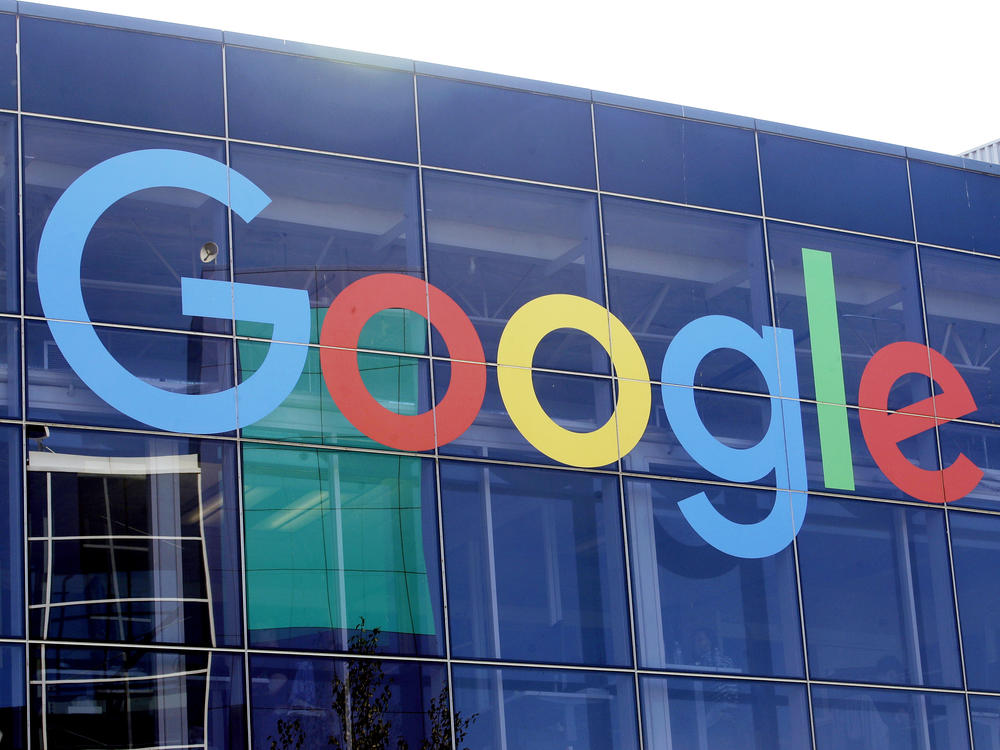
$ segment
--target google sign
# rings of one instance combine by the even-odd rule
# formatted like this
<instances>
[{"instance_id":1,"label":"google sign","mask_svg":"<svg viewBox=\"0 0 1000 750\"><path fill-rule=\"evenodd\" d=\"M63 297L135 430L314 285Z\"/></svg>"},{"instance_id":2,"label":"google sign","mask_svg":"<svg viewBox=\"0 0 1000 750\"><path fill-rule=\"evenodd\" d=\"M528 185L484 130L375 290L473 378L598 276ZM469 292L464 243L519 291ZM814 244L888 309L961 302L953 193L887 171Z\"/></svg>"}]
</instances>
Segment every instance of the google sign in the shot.
<instances>
[{"instance_id":1,"label":"google sign","mask_svg":"<svg viewBox=\"0 0 1000 750\"><path fill-rule=\"evenodd\" d=\"M181 279L183 314L271 324L273 340L259 369L238 386L220 392L195 395L167 392L132 375L106 350L90 322L81 290L81 261L87 237L102 214L119 199L148 188L171 187L195 190L229 206L249 223L271 200L246 177L207 157L175 150L146 150L123 154L98 164L73 181L54 206L40 239L37 275L42 306L54 338L73 370L95 393L124 414L159 429L192 434L221 433L256 422L278 407L293 389L305 364L310 326L309 296L302 290L190 278ZM793 334L789 329L765 327L759 332L733 317L710 315L691 321L675 334L663 359L659 380L679 386L659 389L675 437L692 458L725 482L755 482L775 472L776 500L767 518L752 524L735 523L720 514L702 492L678 504L688 523L707 543L735 557L758 558L778 553L794 540L806 516L808 487ZM320 359L327 390L347 419L371 439L398 450L429 450L459 438L476 419L486 392L486 365L482 344L471 321L458 304L440 289L407 275L380 273L355 281L333 300L322 326ZM638 343L619 319L597 303L579 296L556 294L533 298L511 317L501 336L497 357L499 386L506 409L518 430L538 451L568 466L591 467L608 465L633 450L647 429L654 392ZM860 421L866 444L879 467L904 493L937 504L962 498L976 487L984 473L963 454L942 470L924 470L904 458L900 442L976 410L975 401L960 373L943 355L921 344L900 341L876 351L863 372L859 391ZM445 341L452 361L450 384L440 403L422 414L400 415L383 408L364 387L355 350L366 322L385 309L405 309L429 318ZM599 342L610 357L619 384L615 411L604 425L586 434L566 430L546 414L535 393L530 369L537 346L548 333L565 328L580 330ZM831 254L803 247L802 251L824 479L830 489L854 489ZM694 376L704 357L719 349L733 349L752 361L764 378L770 398L771 420L763 439L749 448L735 448L722 443L706 429L695 404ZM915 373L934 378L940 392L900 410L887 412L890 389L902 376Z\"/></svg>"}]
</instances>

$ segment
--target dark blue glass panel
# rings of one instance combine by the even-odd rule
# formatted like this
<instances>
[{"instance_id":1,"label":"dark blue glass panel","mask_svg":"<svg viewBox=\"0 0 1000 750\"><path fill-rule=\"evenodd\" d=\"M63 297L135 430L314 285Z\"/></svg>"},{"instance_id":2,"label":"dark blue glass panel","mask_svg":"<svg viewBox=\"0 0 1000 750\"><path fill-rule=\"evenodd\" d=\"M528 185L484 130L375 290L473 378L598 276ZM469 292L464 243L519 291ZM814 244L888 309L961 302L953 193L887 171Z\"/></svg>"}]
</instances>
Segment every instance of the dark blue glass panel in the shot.
<instances>
[{"instance_id":1,"label":"dark blue glass panel","mask_svg":"<svg viewBox=\"0 0 1000 750\"><path fill-rule=\"evenodd\" d=\"M972 725L974 747L978 750L1000 750L1000 698L983 696L969 696L969 706Z\"/></svg>"},{"instance_id":2,"label":"dark blue glass panel","mask_svg":"<svg viewBox=\"0 0 1000 750\"><path fill-rule=\"evenodd\" d=\"M0 750L19 750L27 746L25 705L26 701L25 678L25 659L23 646L6 644L0 647Z\"/></svg>"},{"instance_id":3,"label":"dark blue glass panel","mask_svg":"<svg viewBox=\"0 0 1000 750\"><path fill-rule=\"evenodd\" d=\"M403 741L411 748L428 747L421 742L431 739L432 726L449 723L448 708L447 674L444 665L358 659L347 660L254 654L250 658L253 747L262 749L274 747L325 748L336 740L336 747L345 747L343 721L333 709L335 690L347 691L354 702L354 727L372 726L357 707L359 701L368 701L385 699L384 710L373 720L385 722L386 744L378 746L390 748L405 747L396 743ZM282 726L288 731L291 743L281 744ZM361 640L356 642L355 652L367 653ZM464 711L455 721L470 717L473 711ZM371 697L362 693L366 686L371 687ZM372 737L356 731L355 737ZM366 631L365 638L372 639L371 631Z\"/></svg>"},{"instance_id":4,"label":"dark blue glass panel","mask_svg":"<svg viewBox=\"0 0 1000 750\"><path fill-rule=\"evenodd\" d=\"M610 308L636 339L645 356L651 380L660 380L663 357L671 340L684 325L704 315L726 315L745 322L759 333L771 320L762 227L759 220L615 198L603 198L603 214ZM731 349L719 349L704 358L696 374L695 385L766 393L764 379L750 360Z\"/></svg>"},{"instance_id":5,"label":"dark blue glass panel","mask_svg":"<svg viewBox=\"0 0 1000 750\"><path fill-rule=\"evenodd\" d=\"M0 635L7 637L24 637L24 596L23 515L21 485L21 430L15 426L5 425L0 428L0 476L5 478L0 487L0 516L5 531L0 535Z\"/></svg>"},{"instance_id":6,"label":"dark blue glass panel","mask_svg":"<svg viewBox=\"0 0 1000 750\"><path fill-rule=\"evenodd\" d=\"M1000 352L1000 302L994 293L995 285L1000 279L1000 259L984 257L924 247L920 247L920 259L926 309L929 345L942 354L954 365L969 387L978 409L962 418L1000 424L1000 357L995 356Z\"/></svg>"},{"instance_id":7,"label":"dark blue glass panel","mask_svg":"<svg viewBox=\"0 0 1000 750\"><path fill-rule=\"evenodd\" d=\"M246 747L244 682L243 655L233 653L111 649L49 646L32 650L32 748L56 747L77 750L99 747L204 747L208 750L240 750Z\"/></svg>"},{"instance_id":8,"label":"dark blue glass panel","mask_svg":"<svg viewBox=\"0 0 1000 750\"><path fill-rule=\"evenodd\" d=\"M760 194L754 131L613 107L599 105L594 108L601 190L755 214L760 213Z\"/></svg>"},{"instance_id":9,"label":"dark blue glass panel","mask_svg":"<svg viewBox=\"0 0 1000 750\"><path fill-rule=\"evenodd\" d=\"M713 750L725 748L739 748L743 750L801 750L812 746L806 690L804 685L709 679L666 678L643 676L640 683L643 718L643 746L650 748L683 748L687 750Z\"/></svg>"},{"instance_id":10,"label":"dark blue glass panel","mask_svg":"<svg viewBox=\"0 0 1000 750\"><path fill-rule=\"evenodd\" d=\"M124 368L149 384L167 391L189 394L212 393L233 387L233 347L231 338L197 336L116 328L96 328L99 339ZM118 411L92 392L70 367L53 339L47 323L29 320L25 325L25 339L28 418L36 421L115 427L149 427Z\"/></svg>"},{"instance_id":11,"label":"dark blue glass panel","mask_svg":"<svg viewBox=\"0 0 1000 750\"><path fill-rule=\"evenodd\" d=\"M542 453L527 440L516 427L510 417L499 390L496 367L487 365L487 381L484 403L469 428L458 438L439 447L442 455L485 458L541 464L559 464L556 460ZM604 425L612 417L615 402L612 379L533 371L533 381L536 395L547 415L563 428L575 432L592 432ZM437 403L445 396L450 380L450 363L437 360L434 364L434 385ZM609 468L615 468L618 462L613 462Z\"/></svg>"},{"instance_id":12,"label":"dark blue glass panel","mask_svg":"<svg viewBox=\"0 0 1000 750\"><path fill-rule=\"evenodd\" d=\"M759 137L760 158L765 210L768 216L807 223L906 239L914 238L905 159L762 133Z\"/></svg>"},{"instance_id":13,"label":"dark blue glass panel","mask_svg":"<svg viewBox=\"0 0 1000 750\"><path fill-rule=\"evenodd\" d=\"M0 107L7 109L17 109L17 99L16 18L13 14L1 14L0 19Z\"/></svg>"},{"instance_id":14,"label":"dark blue glass panel","mask_svg":"<svg viewBox=\"0 0 1000 750\"><path fill-rule=\"evenodd\" d=\"M1000 582L992 573L1000 562L1000 517L975 513L949 512L949 520L955 581L962 632L967 684L969 690L1000 691L1000 632L997 625L1000 620Z\"/></svg>"},{"instance_id":15,"label":"dark blue glass panel","mask_svg":"<svg viewBox=\"0 0 1000 750\"><path fill-rule=\"evenodd\" d=\"M21 351L19 322L15 319L5 318L0 318L0 415L15 418L20 417L21 411L21 399L20 390L21 374L20 359Z\"/></svg>"},{"instance_id":16,"label":"dark blue glass panel","mask_svg":"<svg viewBox=\"0 0 1000 750\"><path fill-rule=\"evenodd\" d=\"M641 439L634 449L623 457L622 461L625 471L653 474L659 476L712 480L720 479L691 458L677 438L664 408L660 389L679 387L666 385L652 386L652 407L649 422ZM696 389L694 395L697 410L707 429L720 442L733 448L747 448L758 443L766 434L772 417L771 400L765 397ZM768 471L755 484L774 486L775 481L773 471ZM774 456L774 460L784 462L784 454Z\"/></svg>"},{"instance_id":17,"label":"dark blue glass panel","mask_svg":"<svg viewBox=\"0 0 1000 750\"><path fill-rule=\"evenodd\" d=\"M466 462L442 462L440 472L449 597L451 654L461 658L616 666L631 665L623 542L617 477L540 469L483 465Z\"/></svg>"},{"instance_id":18,"label":"dark blue glass panel","mask_svg":"<svg viewBox=\"0 0 1000 750\"><path fill-rule=\"evenodd\" d=\"M910 691L830 686L812 686L812 696L817 750L856 750L860 748L878 748L886 750L912 750L916 748L946 748L953 750L969 749L969 730L964 696L956 694L925 693Z\"/></svg>"},{"instance_id":19,"label":"dark blue glass panel","mask_svg":"<svg viewBox=\"0 0 1000 750\"><path fill-rule=\"evenodd\" d=\"M636 630L640 667L672 670L804 677L794 557L791 547L763 559L739 559L720 552L701 539L683 517L676 503L700 492L707 492L727 518L744 524L759 521L771 511L775 501L774 492L665 481L628 479L625 484Z\"/></svg>"},{"instance_id":20,"label":"dark blue glass panel","mask_svg":"<svg viewBox=\"0 0 1000 750\"><path fill-rule=\"evenodd\" d=\"M860 420L861 410L851 407L847 407L848 438L850 442L850 455L855 487L853 491L840 486L828 488L825 482L824 469L816 403L801 403L801 409L807 466L808 484L810 490L900 500L914 500L888 478L872 457L863 433ZM898 443L899 449L910 463L927 471L937 471L940 467L937 442L932 418L910 417L922 420L926 430Z\"/></svg>"},{"instance_id":21,"label":"dark blue glass panel","mask_svg":"<svg viewBox=\"0 0 1000 750\"><path fill-rule=\"evenodd\" d=\"M963 455L984 472L984 476L975 489L963 498L950 498L949 502L953 505L995 511L1000 510L1000 495L998 495L998 480L1000 480L1000 429L992 426L945 422L938 427L942 462L944 466L949 466Z\"/></svg>"},{"instance_id":22,"label":"dark blue glass panel","mask_svg":"<svg viewBox=\"0 0 1000 750\"><path fill-rule=\"evenodd\" d=\"M29 586L32 607L32 637L92 641L181 644L201 646L238 646L242 644L242 583L238 572L241 554L235 446L228 442L51 428L47 435L29 428L27 498L32 562Z\"/></svg>"},{"instance_id":23,"label":"dark blue glass panel","mask_svg":"<svg viewBox=\"0 0 1000 750\"><path fill-rule=\"evenodd\" d=\"M395 160L417 162L413 77L410 73L366 67L324 60L229 46L226 51L226 64L228 95L229 135L234 138Z\"/></svg>"},{"instance_id":24,"label":"dark blue glass panel","mask_svg":"<svg viewBox=\"0 0 1000 750\"><path fill-rule=\"evenodd\" d=\"M596 187L591 111L589 102L443 79L417 76L422 160L425 164L469 171L589 188Z\"/></svg>"},{"instance_id":25,"label":"dark blue glass panel","mask_svg":"<svg viewBox=\"0 0 1000 750\"><path fill-rule=\"evenodd\" d=\"M638 750L634 685L632 674L509 668L500 669L455 665L453 671L455 709L465 717L477 712L479 718L471 725L465 743L476 750L500 750L504 748L572 748L576 750Z\"/></svg>"},{"instance_id":26,"label":"dark blue glass panel","mask_svg":"<svg viewBox=\"0 0 1000 750\"><path fill-rule=\"evenodd\" d=\"M810 496L808 513L798 539L803 602L811 677L817 679L960 688L962 681L943 511L937 507L925 509L893 504Z\"/></svg>"},{"instance_id":27,"label":"dark blue glass panel","mask_svg":"<svg viewBox=\"0 0 1000 750\"><path fill-rule=\"evenodd\" d=\"M222 49L220 44L94 26L22 17L20 30L22 107L25 111L172 130L222 136L224 132Z\"/></svg>"},{"instance_id":28,"label":"dark blue glass panel","mask_svg":"<svg viewBox=\"0 0 1000 750\"><path fill-rule=\"evenodd\" d=\"M18 228L17 165L17 129L15 116L10 115L0 115L0 165L2 172L0 179L0 312L16 312L20 310L20 286Z\"/></svg>"},{"instance_id":29,"label":"dark blue glass panel","mask_svg":"<svg viewBox=\"0 0 1000 750\"><path fill-rule=\"evenodd\" d=\"M861 375L871 356L885 345L899 341L925 342L915 249L913 245L771 223L767 227L771 261L776 325L794 331L800 398L815 399L811 354L812 346L824 346L828 343L810 341L803 277L802 248L831 253L847 403L856 405ZM899 381L907 389L895 388L888 405L890 409L902 408L930 395L928 379L916 376Z\"/></svg>"},{"instance_id":30,"label":"dark blue glass panel","mask_svg":"<svg viewBox=\"0 0 1000 750\"><path fill-rule=\"evenodd\" d=\"M917 236L921 242L978 251L994 255L1000 254L1000 225L997 207L1000 203L1000 177L920 162L911 161L910 169Z\"/></svg>"},{"instance_id":31,"label":"dark blue glass panel","mask_svg":"<svg viewBox=\"0 0 1000 750\"><path fill-rule=\"evenodd\" d=\"M189 317L182 314L180 277L190 277L229 281L229 269L226 206L197 192L172 188L157 188L138 192L118 202L103 214L89 234L82 261L83 297L92 320L195 331L227 332L232 328L231 320ZM224 149L220 142L62 122L26 119L24 123L24 153L25 309L28 314L43 315L37 289L36 272L39 239L53 206L71 182L96 164L123 153L146 149L175 149L195 153L224 162ZM217 244L218 254L211 262L201 261L201 247L209 241Z\"/></svg>"},{"instance_id":32,"label":"dark blue glass panel","mask_svg":"<svg viewBox=\"0 0 1000 750\"><path fill-rule=\"evenodd\" d=\"M424 172L427 232L428 280L453 298L472 320L482 340L487 362L496 362L498 341L507 321L521 306L539 296L560 293L580 296L603 305L605 300L596 199L594 195L480 178ZM589 335L562 329L545 337L535 354L533 366L607 374L610 367L606 353ZM447 348L438 337L432 341L432 351L439 356L447 356Z\"/></svg>"},{"instance_id":33,"label":"dark blue glass panel","mask_svg":"<svg viewBox=\"0 0 1000 750\"><path fill-rule=\"evenodd\" d=\"M242 282L308 290L314 314L313 342L318 344L318 327L331 301L351 282L374 273L397 273L422 277L423 266L417 174L415 169L304 153L240 145L231 146L231 164L236 171L253 180L273 201L249 224L233 216L235 280ZM270 337L270 326L238 323L239 334ZM420 319L423 328L418 347L404 349L412 353L426 353L426 323ZM375 348L387 348L387 342L367 342Z\"/></svg>"}]
</instances>

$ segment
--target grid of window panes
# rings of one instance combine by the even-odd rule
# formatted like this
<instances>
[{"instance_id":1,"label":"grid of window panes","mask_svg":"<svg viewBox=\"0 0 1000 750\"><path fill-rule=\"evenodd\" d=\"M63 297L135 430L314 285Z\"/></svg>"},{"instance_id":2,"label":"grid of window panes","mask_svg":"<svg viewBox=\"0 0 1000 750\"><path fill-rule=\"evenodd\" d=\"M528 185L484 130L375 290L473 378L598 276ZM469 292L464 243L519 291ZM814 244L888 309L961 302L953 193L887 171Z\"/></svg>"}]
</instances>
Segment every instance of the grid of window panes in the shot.
<instances>
[{"instance_id":1,"label":"grid of window panes","mask_svg":"<svg viewBox=\"0 0 1000 750\"><path fill-rule=\"evenodd\" d=\"M451 725L472 750L734 748L1000 748L1000 386L1000 177L958 159L794 131L777 126L577 90L246 37L22 4L0 19L0 464L0 748L238 748L347 747L344 715L362 684L391 738L414 748ZM270 347L269 326L182 315L179 279L193 277L306 289L313 312L313 337L299 383L278 410L237 434L204 436L158 433L107 406L69 369L42 316L35 269L40 234L55 201L79 174L114 155L150 148L187 150L226 163L261 187L272 202L249 224L206 196L168 187L137 192L108 209L89 235L82 266L83 296L102 342L128 370L163 389L192 394L230 388L255 372ZM660 399L660 361L678 329L705 314L794 331L810 493L808 514L794 545L762 560L733 558L709 546L688 526L677 503L700 491L733 521L755 522L774 504L773 472L752 484L728 484L697 464L677 441ZM330 301L361 277L384 272L408 275L442 289L468 314L484 345L488 380L483 408L466 433L434 450L408 453L377 444L344 418L323 382L317 337ZM522 437L507 414L497 383L497 344L508 319L528 300L554 292L581 296L608 308L636 338L652 375L653 410L641 442L618 462L591 471L557 465ZM932 471L964 454L986 473L974 492L947 507L914 501L886 479L868 452L859 423L858 385L871 354L899 340L926 343L949 358L969 384L979 410L901 443L906 459ZM447 344L420 315L387 309L364 326L356 358L366 387L383 407L402 415L426 412L445 395L452 372ZM823 481L801 248L832 254L856 491L829 491ZM533 386L547 414L566 429L585 433L615 417L616 372L604 351L583 332L561 329L543 338L534 358ZM751 362L728 349L705 358L695 380L696 408L713 436L737 448L760 441L772 416L766 383ZM891 393L899 409L933 391L913 377Z\"/></svg>"}]
</instances>

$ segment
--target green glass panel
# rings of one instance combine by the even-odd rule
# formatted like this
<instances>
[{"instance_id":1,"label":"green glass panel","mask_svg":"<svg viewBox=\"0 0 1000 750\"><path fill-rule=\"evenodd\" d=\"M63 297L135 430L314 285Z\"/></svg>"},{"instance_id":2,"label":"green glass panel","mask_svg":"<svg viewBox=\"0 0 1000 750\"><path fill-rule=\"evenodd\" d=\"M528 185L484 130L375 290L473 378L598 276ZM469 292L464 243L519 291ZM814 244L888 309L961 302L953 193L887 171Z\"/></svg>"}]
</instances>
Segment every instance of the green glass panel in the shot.
<instances>
[{"instance_id":1,"label":"green glass panel","mask_svg":"<svg viewBox=\"0 0 1000 750\"><path fill-rule=\"evenodd\" d=\"M423 546L421 458L245 444L243 456L248 613L250 630L294 628L350 629L364 619L367 626L398 633L436 634Z\"/></svg>"}]
</instances>

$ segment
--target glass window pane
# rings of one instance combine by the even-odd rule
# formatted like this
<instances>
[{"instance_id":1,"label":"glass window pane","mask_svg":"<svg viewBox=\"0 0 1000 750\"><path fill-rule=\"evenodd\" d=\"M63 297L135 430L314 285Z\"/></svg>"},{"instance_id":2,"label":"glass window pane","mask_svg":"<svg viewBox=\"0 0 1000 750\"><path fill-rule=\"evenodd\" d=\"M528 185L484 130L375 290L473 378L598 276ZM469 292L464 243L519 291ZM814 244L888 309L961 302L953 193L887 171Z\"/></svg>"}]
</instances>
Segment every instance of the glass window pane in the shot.
<instances>
[{"instance_id":1,"label":"glass window pane","mask_svg":"<svg viewBox=\"0 0 1000 750\"><path fill-rule=\"evenodd\" d=\"M249 224L233 216L235 281L307 290L313 312L313 343L317 343L323 317L332 300L349 284L373 273L396 273L422 277L423 264L416 169L234 144L231 148L232 168L252 180L271 198L271 203ZM369 348L392 349L392 337L400 334L401 325L389 326L387 316L380 316L390 341L366 340ZM237 325L238 334L269 338L271 326L240 321ZM417 316L405 316L397 320L424 326L418 349L406 349L411 353L426 353L426 322Z\"/></svg>"},{"instance_id":2,"label":"glass window pane","mask_svg":"<svg viewBox=\"0 0 1000 750\"><path fill-rule=\"evenodd\" d=\"M969 747L969 732L964 695L908 691L830 686L812 686L812 696L817 750L855 750L859 748L883 748L887 750L911 750L915 748L944 748L959 750Z\"/></svg>"},{"instance_id":3,"label":"glass window pane","mask_svg":"<svg viewBox=\"0 0 1000 750\"><path fill-rule=\"evenodd\" d=\"M911 160L910 169L917 236L921 242L978 251L993 255L1000 255L1000 224L996 219L996 206L1000 198L1000 177L924 163Z\"/></svg>"},{"instance_id":4,"label":"glass window pane","mask_svg":"<svg viewBox=\"0 0 1000 750\"><path fill-rule=\"evenodd\" d=\"M643 676L640 681L640 693L642 702L644 747L653 748L683 748L687 750L713 750L725 748L739 748L743 750L798 750L812 746L805 686L774 683L712 679L667 678Z\"/></svg>"},{"instance_id":5,"label":"glass window pane","mask_svg":"<svg viewBox=\"0 0 1000 750\"><path fill-rule=\"evenodd\" d=\"M601 188L606 191L756 214L760 213L760 196L755 141L753 131L597 104L594 109Z\"/></svg>"},{"instance_id":6,"label":"glass window pane","mask_svg":"<svg viewBox=\"0 0 1000 750\"><path fill-rule=\"evenodd\" d=\"M16 48L17 35L15 14L0 14L0 107L7 109L17 109L17 71Z\"/></svg>"},{"instance_id":7,"label":"glass window pane","mask_svg":"<svg viewBox=\"0 0 1000 750\"><path fill-rule=\"evenodd\" d=\"M495 362L500 335L509 318L523 305L536 297L557 293L578 295L604 305L604 289L596 201L593 195L486 179L426 172L424 177L427 224L428 281L452 297L473 321L483 343L487 362ZM609 374L608 355L592 338L582 332L563 329L545 336L533 359L536 367ZM446 355L447 348L436 338L431 345L435 355Z\"/></svg>"},{"instance_id":8,"label":"glass window pane","mask_svg":"<svg viewBox=\"0 0 1000 750\"><path fill-rule=\"evenodd\" d=\"M357 659L348 660L253 654L250 658L252 714L252 728L256 747L305 748L346 747L344 726L350 721L357 747L414 748L427 747L434 729L450 723L446 668L439 664ZM370 645L381 638L370 631L356 631L353 652L363 654L372 652ZM455 723L459 724L471 714L454 713ZM445 744L432 747L450 747L450 738L440 738ZM344 698L338 711L337 696Z\"/></svg>"},{"instance_id":9,"label":"glass window pane","mask_svg":"<svg viewBox=\"0 0 1000 750\"><path fill-rule=\"evenodd\" d=\"M21 349L20 325L16 319L6 318L0 318L0 415L17 419L21 414L21 369L20 365Z\"/></svg>"},{"instance_id":10,"label":"glass window pane","mask_svg":"<svg viewBox=\"0 0 1000 750\"><path fill-rule=\"evenodd\" d=\"M26 718L25 659L23 646L19 645L4 644L0 646L0 747L4 750L18 750L27 746L26 729Z\"/></svg>"},{"instance_id":11,"label":"glass window pane","mask_svg":"<svg viewBox=\"0 0 1000 750\"><path fill-rule=\"evenodd\" d=\"M974 747L978 750L1000 750L1000 698L984 696L969 696L969 706L972 724Z\"/></svg>"},{"instance_id":12,"label":"glass window pane","mask_svg":"<svg viewBox=\"0 0 1000 750\"><path fill-rule=\"evenodd\" d=\"M685 671L754 674L769 676L804 676L793 548L762 559L739 559L720 552L701 539L682 516L677 502L704 491L727 518L744 524L759 521L769 513L775 501L774 493L741 488L634 479L625 481L637 645L641 667Z\"/></svg>"},{"instance_id":13,"label":"glass window pane","mask_svg":"<svg viewBox=\"0 0 1000 750\"><path fill-rule=\"evenodd\" d=\"M969 424L958 422L946 422L938 426L943 466L949 466L964 455L977 467L984 472L984 477L973 491L961 499L950 500L952 505L995 511L1000 510L1000 498L997 493L997 482L1000 477L1000 429L993 426Z\"/></svg>"},{"instance_id":14,"label":"glass window pane","mask_svg":"<svg viewBox=\"0 0 1000 750\"><path fill-rule=\"evenodd\" d=\"M626 666L631 664L620 503L617 477L462 462L442 462L440 470L446 558L449 566L448 584L452 656L464 658L490 658L514 661Z\"/></svg>"},{"instance_id":15,"label":"glass window pane","mask_svg":"<svg viewBox=\"0 0 1000 750\"><path fill-rule=\"evenodd\" d=\"M226 50L226 74L230 136L234 138L402 161L417 162L413 77L411 73L229 46Z\"/></svg>"},{"instance_id":16,"label":"glass window pane","mask_svg":"<svg viewBox=\"0 0 1000 750\"><path fill-rule=\"evenodd\" d=\"M30 585L32 637L92 641L150 642L204 646L239 646L242 642L241 582L239 574L240 548L235 445L227 442L52 428L29 441L27 502L32 560Z\"/></svg>"},{"instance_id":17,"label":"glass window pane","mask_svg":"<svg viewBox=\"0 0 1000 750\"><path fill-rule=\"evenodd\" d=\"M621 673L508 668L493 668L456 665L453 670L455 708L464 716L479 715L470 728L465 744L478 750L499 750L507 748L546 748L571 747L575 750L602 750L613 747L617 750L638 750L634 685L632 674Z\"/></svg>"},{"instance_id":18,"label":"glass window pane","mask_svg":"<svg viewBox=\"0 0 1000 750\"><path fill-rule=\"evenodd\" d=\"M807 517L797 538L810 673L814 679L960 688L962 681L943 511L937 507L927 509L869 501L847 500L811 496Z\"/></svg>"},{"instance_id":19,"label":"glass window pane","mask_svg":"<svg viewBox=\"0 0 1000 750\"><path fill-rule=\"evenodd\" d=\"M434 463L414 457L274 446L247 443L242 447L246 540L247 593L250 641L254 646L316 650L346 650L352 630L360 624L381 630L379 651L389 653L441 655L444 651Z\"/></svg>"},{"instance_id":20,"label":"glass window pane","mask_svg":"<svg viewBox=\"0 0 1000 750\"><path fill-rule=\"evenodd\" d=\"M759 143L765 209L768 216L892 237L913 239L913 232L906 164L903 158L761 133Z\"/></svg>"},{"instance_id":21,"label":"glass window pane","mask_svg":"<svg viewBox=\"0 0 1000 750\"><path fill-rule=\"evenodd\" d=\"M0 114L0 312L18 312L21 307L19 299L20 294L19 249L17 218L18 214L17 126L15 116Z\"/></svg>"},{"instance_id":22,"label":"glass window pane","mask_svg":"<svg viewBox=\"0 0 1000 750\"><path fill-rule=\"evenodd\" d=\"M21 484L21 431L17 426L3 425L0 429L0 476L5 477L0 487L0 518L4 531L0 536L0 635L7 637L24 637L24 589L23 514ZM4 656L0 650L0 660Z\"/></svg>"},{"instance_id":23,"label":"glass window pane","mask_svg":"<svg viewBox=\"0 0 1000 750\"><path fill-rule=\"evenodd\" d=\"M143 748L164 747L204 747L208 750L240 750L246 747L243 656L234 653L104 649L52 645L32 650L31 698L33 747L84 750L97 747Z\"/></svg>"},{"instance_id":24,"label":"glass window pane","mask_svg":"<svg viewBox=\"0 0 1000 750\"><path fill-rule=\"evenodd\" d=\"M222 49L220 44L88 25L22 17L20 25L22 108L26 111L100 121L220 136L224 134Z\"/></svg>"},{"instance_id":25,"label":"glass window pane","mask_svg":"<svg viewBox=\"0 0 1000 750\"><path fill-rule=\"evenodd\" d=\"M182 314L180 277L230 280L226 208L220 203L197 192L172 188L157 188L138 192L116 203L97 221L86 242L81 269L84 302L94 322L110 322L193 331L229 332L232 320L193 318ZM63 122L24 119L24 140L25 310L31 315L43 315L36 280L39 238L54 204L73 180L98 163L120 154L145 149L173 149L192 152L224 163L224 146L217 142ZM215 242L220 251L212 262L202 262L200 251L205 242Z\"/></svg>"},{"instance_id":26,"label":"glass window pane","mask_svg":"<svg viewBox=\"0 0 1000 750\"><path fill-rule=\"evenodd\" d=\"M920 258L927 319L929 345L944 355L956 368L969 387L978 409L963 418L1000 424L1000 359L996 355L1000 350L1000 302L992 292L995 279L1000 279L1000 259L975 256L931 248L920 247Z\"/></svg>"},{"instance_id":27,"label":"glass window pane","mask_svg":"<svg viewBox=\"0 0 1000 750\"><path fill-rule=\"evenodd\" d=\"M589 102L445 79L417 76L422 160L425 164L462 170L589 188L596 188L591 112Z\"/></svg>"},{"instance_id":28,"label":"glass window pane","mask_svg":"<svg viewBox=\"0 0 1000 750\"><path fill-rule=\"evenodd\" d=\"M707 315L725 315L741 320L760 333L763 325L771 325L762 225L759 220L614 198L603 198L603 214L610 308L636 339L645 356L651 380L660 380L664 354L676 333L692 320ZM696 374L695 385L758 392L768 390L761 374L746 357L730 349L719 349L704 358Z\"/></svg>"},{"instance_id":29,"label":"glass window pane","mask_svg":"<svg viewBox=\"0 0 1000 750\"><path fill-rule=\"evenodd\" d=\"M888 344L900 341L925 342L914 245L771 223L767 229L773 272L774 302L777 325L794 331L800 398L816 399L811 356L813 348L829 345L826 341L814 341L810 338L803 276L802 249L831 253L847 404L858 405L858 388L863 370L874 353ZM902 380L908 388L894 390L889 403L890 410L902 408L930 395L928 379L915 377Z\"/></svg>"}]
</instances>

